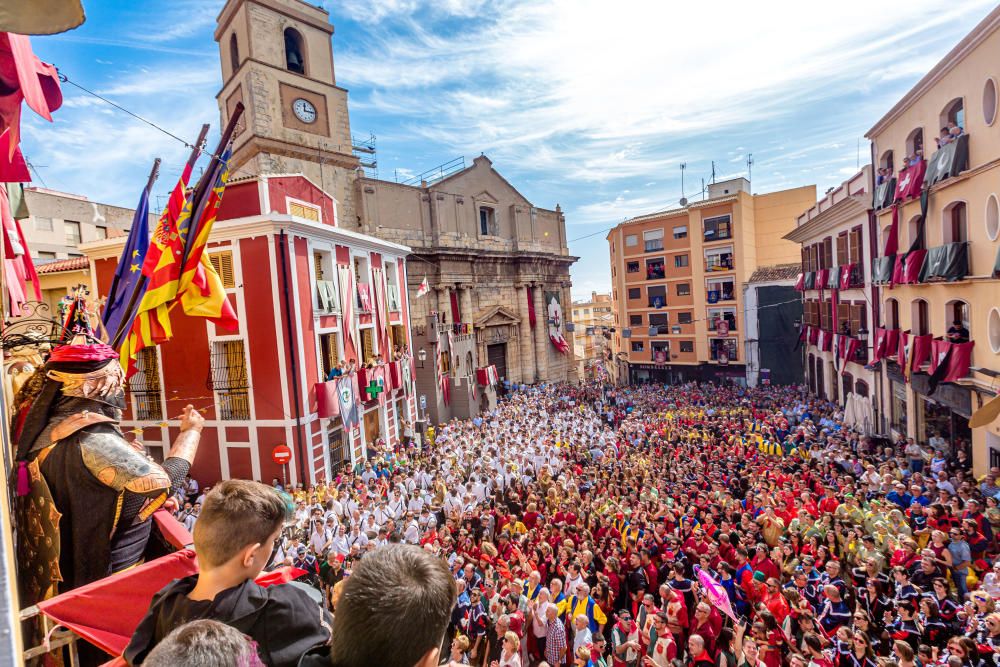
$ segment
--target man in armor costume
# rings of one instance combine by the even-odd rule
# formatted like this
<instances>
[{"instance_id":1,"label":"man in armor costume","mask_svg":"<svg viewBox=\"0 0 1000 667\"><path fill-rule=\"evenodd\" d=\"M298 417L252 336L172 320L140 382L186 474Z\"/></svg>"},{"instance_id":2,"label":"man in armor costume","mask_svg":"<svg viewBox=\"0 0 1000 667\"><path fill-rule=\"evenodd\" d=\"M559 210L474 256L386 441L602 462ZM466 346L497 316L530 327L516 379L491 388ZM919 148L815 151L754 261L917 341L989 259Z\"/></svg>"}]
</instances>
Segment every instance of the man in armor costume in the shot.
<instances>
[{"instance_id":1,"label":"man in armor costume","mask_svg":"<svg viewBox=\"0 0 1000 667\"><path fill-rule=\"evenodd\" d=\"M47 362L21 389L12 429L17 449L16 463L18 554L21 570L22 603L30 604L97 580L140 563L144 559L152 530L152 514L183 485L198 448L203 419L190 405L184 409L179 434L162 465L154 462L137 446L127 443L119 426L124 406L125 379L116 350L104 344L70 344L54 348Z\"/></svg>"}]
</instances>

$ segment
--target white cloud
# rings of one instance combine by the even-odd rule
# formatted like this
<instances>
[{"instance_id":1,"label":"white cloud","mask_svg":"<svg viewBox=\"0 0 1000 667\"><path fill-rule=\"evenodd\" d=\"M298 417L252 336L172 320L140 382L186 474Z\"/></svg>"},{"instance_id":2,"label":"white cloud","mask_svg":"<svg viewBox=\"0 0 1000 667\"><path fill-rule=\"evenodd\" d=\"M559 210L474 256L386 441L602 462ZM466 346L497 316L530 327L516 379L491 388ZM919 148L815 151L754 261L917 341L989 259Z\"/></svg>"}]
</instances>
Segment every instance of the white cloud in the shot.
<instances>
[{"instance_id":1,"label":"white cloud","mask_svg":"<svg viewBox=\"0 0 1000 667\"><path fill-rule=\"evenodd\" d=\"M40 174L52 188L87 195L91 200L133 207L154 157L162 157L164 166L155 193L170 191L189 150L175 138L71 86L64 86L65 103L53 116L55 122L51 124L31 114L25 114L24 145L36 164L47 165ZM105 86L94 86L97 92L173 134L193 142L202 123L209 122L217 129L219 114L214 95L220 76L217 69L194 65L180 66L173 58L171 62L142 67L118 75Z\"/></svg>"},{"instance_id":2,"label":"white cloud","mask_svg":"<svg viewBox=\"0 0 1000 667\"><path fill-rule=\"evenodd\" d=\"M414 19L418 3L398 1L376 5L372 11L400 19L372 27L363 43L347 44L337 60L342 79L348 86L373 89L362 103L367 111L405 115L422 138L465 152L483 150L518 161L533 160L540 144L548 146L550 160L571 166L568 177L605 182L671 166L662 158L664 141L689 139L792 115L800 107L910 75L918 67L907 63L909 55L921 60L936 57L927 53L928 37L946 35L958 16L967 19L990 6L982 0L945 10L930 0L914 0L901 12L897 6L851 0L817 22L811 5L783 0L762 13L759 6L731 0L713 5L710 13L703 5L648 1L629 3L612 12L600 0L511 1L498 3L462 29L432 32ZM831 119L842 134L854 119ZM653 151L627 150L632 142L651 146ZM711 26L711 40L693 26ZM733 155L733 164L743 162L741 145Z\"/></svg>"},{"instance_id":3,"label":"white cloud","mask_svg":"<svg viewBox=\"0 0 1000 667\"><path fill-rule=\"evenodd\" d=\"M216 25L216 19L222 5L204 0L172 0L169 5L170 9L166 14L159 16L157 22L159 26L144 33L144 37L153 42L169 42L199 34Z\"/></svg>"}]
</instances>

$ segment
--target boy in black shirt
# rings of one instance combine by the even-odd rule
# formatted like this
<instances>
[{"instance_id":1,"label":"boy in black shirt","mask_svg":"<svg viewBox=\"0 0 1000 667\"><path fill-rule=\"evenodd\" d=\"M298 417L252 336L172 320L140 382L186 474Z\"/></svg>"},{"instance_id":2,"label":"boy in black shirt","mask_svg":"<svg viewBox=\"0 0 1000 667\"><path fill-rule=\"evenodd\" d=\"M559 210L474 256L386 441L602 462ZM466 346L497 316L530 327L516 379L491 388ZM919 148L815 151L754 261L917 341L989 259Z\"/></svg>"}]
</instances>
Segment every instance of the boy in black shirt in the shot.
<instances>
[{"instance_id":1,"label":"boy in black shirt","mask_svg":"<svg viewBox=\"0 0 1000 667\"><path fill-rule=\"evenodd\" d=\"M199 574L174 581L154 596L146 616L140 623L124 655L130 665L141 664L152 648L176 627L196 619L213 619L232 626L255 641L261 658L266 665L277 667L296 665L303 654L315 646L329 643L331 636L331 617L302 590L289 585L260 586L253 581L268 564L287 513L286 504L276 491L259 483L242 480L228 480L215 487L206 497L194 533L194 542L200 568Z\"/></svg>"}]
</instances>

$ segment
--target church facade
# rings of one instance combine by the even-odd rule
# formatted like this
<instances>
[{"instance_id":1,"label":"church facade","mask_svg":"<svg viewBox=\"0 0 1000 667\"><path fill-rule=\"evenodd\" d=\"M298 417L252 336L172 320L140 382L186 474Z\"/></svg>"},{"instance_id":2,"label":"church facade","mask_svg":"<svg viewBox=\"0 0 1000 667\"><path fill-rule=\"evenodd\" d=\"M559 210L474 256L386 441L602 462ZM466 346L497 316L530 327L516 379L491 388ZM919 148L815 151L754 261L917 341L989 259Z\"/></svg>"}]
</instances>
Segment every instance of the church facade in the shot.
<instances>
[{"instance_id":1,"label":"church facade","mask_svg":"<svg viewBox=\"0 0 1000 667\"><path fill-rule=\"evenodd\" d=\"M238 175L303 174L335 198L338 222L345 228L412 248L407 273L415 358L425 358L416 367L416 387L421 397L419 417L434 422L472 416L492 406L503 384L574 380L572 326L563 319L562 308L571 313L569 266L577 259L569 255L564 217L558 205L553 209L536 207L494 169L489 159L482 155L465 168L436 181L408 185L366 177L353 151L346 89L337 84L332 47L333 26L328 13L301 0L228 0L218 17L215 39L219 43L223 85L217 96L223 124L239 101L246 109L233 148L233 165Z\"/></svg>"}]
</instances>

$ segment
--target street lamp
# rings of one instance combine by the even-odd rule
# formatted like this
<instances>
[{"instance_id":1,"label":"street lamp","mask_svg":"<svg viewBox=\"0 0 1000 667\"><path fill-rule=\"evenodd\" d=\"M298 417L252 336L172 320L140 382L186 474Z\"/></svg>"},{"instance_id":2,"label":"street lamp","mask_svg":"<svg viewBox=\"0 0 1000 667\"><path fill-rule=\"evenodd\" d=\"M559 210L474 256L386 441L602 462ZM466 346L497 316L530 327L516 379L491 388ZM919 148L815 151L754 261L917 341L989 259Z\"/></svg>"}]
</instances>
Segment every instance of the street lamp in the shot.
<instances>
[{"instance_id":1,"label":"street lamp","mask_svg":"<svg viewBox=\"0 0 1000 667\"><path fill-rule=\"evenodd\" d=\"M425 349L421 348L418 353L417 357L419 362L419 368L424 368L424 363L427 357L427 353Z\"/></svg>"},{"instance_id":2,"label":"street lamp","mask_svg":"<svg viewBox=\"0 0 1000 667\"><path fill-rule=\"evenodd\" d=\"M867 342L868 338L869 332L866 328L862 327L857 331L857 338L861 343Z\"/></svg>"}]
</instances>

